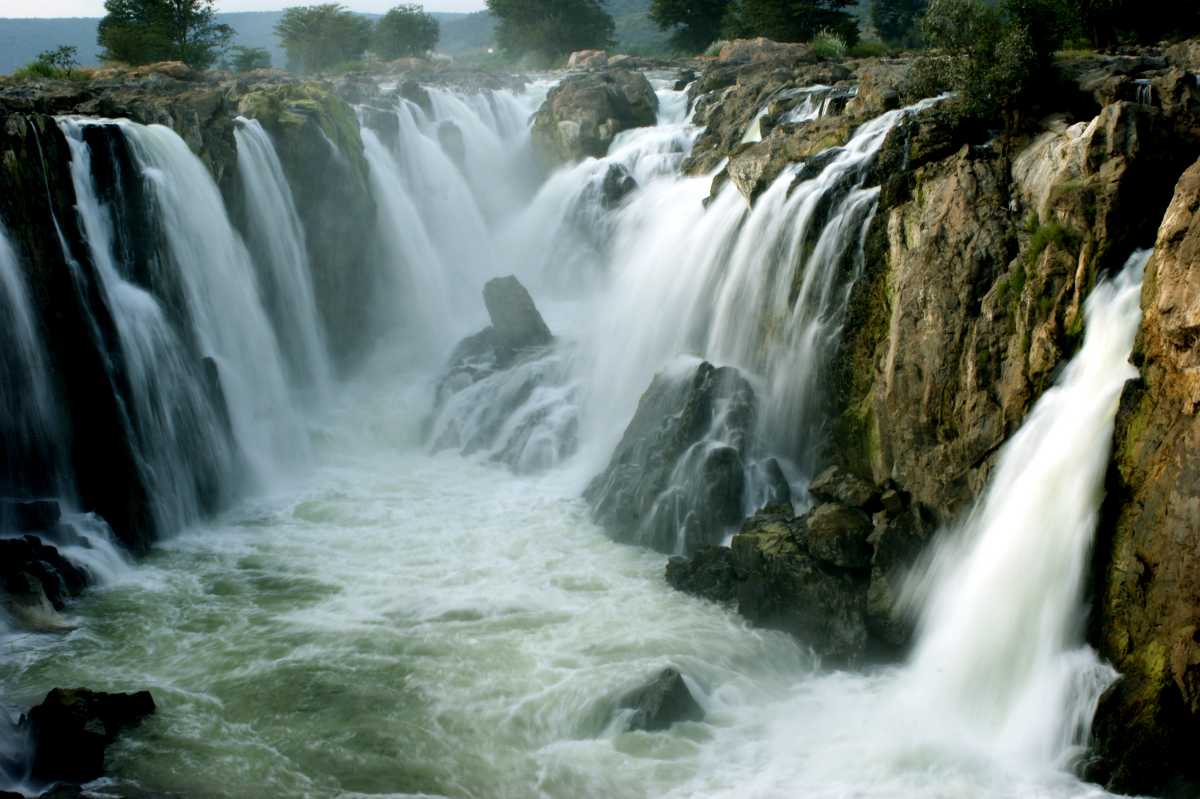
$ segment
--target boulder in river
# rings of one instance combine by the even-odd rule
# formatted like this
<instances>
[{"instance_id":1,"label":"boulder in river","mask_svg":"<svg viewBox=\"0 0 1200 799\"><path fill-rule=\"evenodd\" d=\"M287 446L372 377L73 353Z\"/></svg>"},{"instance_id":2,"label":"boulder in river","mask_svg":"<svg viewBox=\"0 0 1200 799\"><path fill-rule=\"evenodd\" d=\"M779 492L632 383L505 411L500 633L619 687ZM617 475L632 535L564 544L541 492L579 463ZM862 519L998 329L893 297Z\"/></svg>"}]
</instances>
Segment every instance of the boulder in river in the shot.
<instances>
[{"instance_id":1,"label":"boulder in river","mask_svg":"<svg viewBox=\"0 0 1200 799\"><path fill-rule=\"evenodd\" d=\"M21 538L0 539L0 593L6 595L9 609L22 625L37 628L55 628L61 626L55 613L64 609L67 599L80 595L90 581L88 573L63 557L55 547L45 544L36 536L28 535Z\"/></svg>"},{"instance_id":2,"label":"boulder in river","mask_svg":"<svg viewBox=\"0 0 1200 799\"><path fill-rule=\"evenodd\" d=\"M133 726L155 711L155 703L149 691L130 693L103 693L80 688L68 689L55 688L49 692L44 701L30 711L25 721L33 745L32 778L39 781L89 782L103 775L105 751L123 729Z\"/></svg>"},{"instance_id":3,"label":"boulder in river","mask_svg":"<svg viewBox=\"0 0 1200 799\"><path fill-rule=\"evenodd\" d=\"M589 156L603 157L618 133L631 128L653 126L657 120L658 99L650 83L642 73L621 69L610 69L567 77L552 90L534 118L532 132L533 144L548 163L554 165L576 161Z\"/></svg>"},{"instance_id":4,"label":"boulder in river","mask_svg":"<svg viewBox=\"0 0 1200 799\"><path fill-rule=\"evenodd\" d=\"M673 668L666 668L641 687L624 696L619 703L619 707L635 710L627 722L629 730L662 731L679 721L701 721L704 717L704 711L692 694L680 672Z\"/></svg>"}]
</instances>

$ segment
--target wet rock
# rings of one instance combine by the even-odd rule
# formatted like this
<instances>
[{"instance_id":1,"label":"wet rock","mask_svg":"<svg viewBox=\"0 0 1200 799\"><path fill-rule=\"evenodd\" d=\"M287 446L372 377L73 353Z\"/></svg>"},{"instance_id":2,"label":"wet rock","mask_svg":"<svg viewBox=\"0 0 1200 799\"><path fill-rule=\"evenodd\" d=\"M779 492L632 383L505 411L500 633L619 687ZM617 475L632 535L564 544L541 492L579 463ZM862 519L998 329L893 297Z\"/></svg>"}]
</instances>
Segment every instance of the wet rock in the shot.
<instances>
[{"instance_id":1,"label":"wet rock","mask_svg":"<svg viewBox=\"0 0 1200 799\"><path fill-rule=\"evenodd\" d=\"M672 90L679 92L683 91L694 81L697 79L697 73L691 69L684 69L679 72Z\"/></svg>"},{"instance_id":2,"label":"wet rock","mask_svg":"<svg viewBox=\"0 0 1200 799\"><path fill-rule=\"evenodd\" d=\"M399 144L399 119L394 110L387 110L369 106L362 106L360 110L363 120L364 127L368 128L376 134L379 138L390 150L395 151Z\"/></svg>"},{"instance_id":3,"label":"wet rock","mask_svg":"<svg viewBox=\"0 0 1200 799\"><path fill-rule=\"evenodd\" d=\"M546 346L553 341L553 337L525 287L513 276L491 279L484 287L484 300L498 344L507 352L514 352L529 348Z\"/></svg>"},{"instance_id":4,"label":"wet rock","mask_svg":"<svg viewBox=\"0 0 1200 799\"><path fill-rule=\"evenodd\" d=\"M727 546L701 546L690 558L675 556L670 558L666 567L666 581L676 590L716 602L733 602L736 598L739 579L733 561L732 552Z\"/></svg>"},{"instance_id":5,"label":"wet rock","mask_svg":"<svg viewBox=\"0 0 1200 799\"><path fill-rule=\"evenodd\" d=\"M638 186L637 182L623 165L614 163L609 165L605 173L601 188L601 205L606 209L612 209L619 205L623 199L633 192Z\"/></svg>"},{"instance_id":6,"label":"wet rock","mask_svg":"<svg viewBox=\"0 0 1200 799\"><path fill-rule=\"evenodd\" d=\"M135 725L155 711L155 702L148 691L124 694L105 693L82 689L66 689L54 688L46 697L44 701L30 711L25 722L33 745L31 776L37 781L83 783L103 776L105 751L122 730Z\"/></svg>"},{"instance_id":7,"label":"wet rock","mask_svg":"<svg viewBox=\"0 0 1200 799\"><path fill-rule=\"evenodd\" d=\"M22 538L0 539L0 588L8 595L10 603L35 611L42 605L43 599L56 611L63 610L68 599L79 596L90 581L89 574L62 556L55 547L45 544L36 537L29 535Z\"/></svg>"},{"instance_id":8,"label":"wet rock","mask_svg":"<svg viewBox=\"0 0 1200 799\"><path fill-rule=\"evenodd\" d=\"M658 101L651 85L643 74L622 69L610 69L566 78L552 90L534 118L532 132L534 146L551 165L576 161L588 156L603 157L618 133L631 128L655 125L657 117Z\"/></svg>"},{"instance_id":9,"label":"wet rock","mask_svg":"<svg viewBox=\"0 0 1200 799\"><path fill-rule=\"evenodd\" d=\"M903 583L926 549L936 529L936 523L930 514L918 505L908 503L903 495L894 490L889 492L899 501L877 514L870 542L874 550L870 564L870 580L867 597L867 626L874 637L888 645L899 648L909 644L914 628L914 620L898 606Z\"/></svg>"},{"instance_id":10,"label":"wet rock","mask_svg":"<svg viewBox=\"0 0 1200 799\"><path fill-rule=\"evenodd\" d=\"M862 510L831 502L827 502L816 507L806 517L807 531L806 544L810 553L821 562L841 568L858 570L870 568L873 552L868 540L873 530L871 519Z\"/></svg>"},{"instance_id":11,"label":"wet rock","mask_svg":"<svg viewBox=\"0 0 1200 799\"><path fill-rule=\"evenodd\" d=\"M826 469L813 480L809 487L809 492L815 497L824 502L839 503L854 508L870 509L878 495L878 490L874 484L846 471L840 467L835 465Z\"/></svg>"},{"instance_id":12,"label":"wet rock","mask_svg":"<svg viewBox=\"0 0 1200 799\"><path fill-rule=\"evenodd\" d=\"M569 55L567 66L572 69L578 68L583 69L597 68L606 66L609 62L608 54L602 50L593 50L578 50Z\"/></svg>"},{"instance_id":13,"label":"wet rock","mask_svg":"<svg viewBox=\"0 0 1200 799\"><path fill-rule=\"evenodd\" d=\"M399 96L415 104L428 114L433 114L432 101L427 90L414 80L406 80L398 88L398 92Z\"/></svg>"},{"instance_id":14,"label":"wet rock","mask_svg":"<svg viewBox=\"0 0 1200 799\"><path fill-rule=\"evenodd\" d=\"M704 710L692 695L680 673L675 668L666 668L642 687L624 696L619 703L619 707L634 709L634 713L628 722L628 730L656 731L664 730L680 721L701 721L704 717Z\"/></svg>"},{"instance_id":15,"label":"wet rock","mask_svg":"<svg viewBox=\"0 0 1200 799\"><path fill-rule=\"evenodd\" d=\"M466 157L466 148L461 128L451 120L445 120L438 124L437 133L439 142L446 153L455 164L461 168L465 167Z\"/></svg>"},{"instance_id":16,"label":"wet rock","mask_svg":"<svg viewBox=\"0 0 1200 799\"><path fill-rule=\"evenodd\" d=\"M0 531L8 531L20 533L35 533L53 529L59 522L62 515L59 503L53 500L13 500L0 498Z\"/></svg>"},{"instance_id":17,"label":"wet rock","mask_svg":"<svg viewBox=\"0 0 1200 799\"><path fill-rule=\"evenodd\" d=\"M774 505L790 505L792 498L791 487L778 461L772 457L752 464L751 470L754 475L752 483L760 488L761 494L751 498L751 505L755 510Z\"/></svg>"},{"instance_id":18,"label":"wet rock","mask_svg":"<svg viewBox=\"0 0 1200 799\"><path fill-rule=\"evenodd\" d=\"M662 372L653 378L606 469L591 482L584 494L592 506L593 517L617 539L645 545L667 553L688 552L701 545L715 543L740 519L745 498L745 465L752 446L751 439L756 400L752 387L738 371L728 367L716 368L706 362Z\"/></svg>"}]
</instances>

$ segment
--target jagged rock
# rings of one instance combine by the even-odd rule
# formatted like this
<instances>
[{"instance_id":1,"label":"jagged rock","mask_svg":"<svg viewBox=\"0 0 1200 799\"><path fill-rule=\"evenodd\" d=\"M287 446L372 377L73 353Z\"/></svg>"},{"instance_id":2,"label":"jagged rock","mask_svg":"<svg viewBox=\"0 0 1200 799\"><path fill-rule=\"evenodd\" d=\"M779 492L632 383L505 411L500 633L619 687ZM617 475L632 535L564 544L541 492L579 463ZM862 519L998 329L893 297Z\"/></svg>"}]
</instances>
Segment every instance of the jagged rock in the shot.
<instances>
[{"instance_id":1,"label":"jagged rock","mask_svg":"<svg viewBox=\"0 0 1200 799\"><path fill-rule=\"evenodd\" d=\"M148 691L126 694L111 694L81 689L66 689L54 688L46 697L44 701L29 712L26 722L33 746L31 776L38 781L88 782L103 776L105 751L123 729L133 726L155 711L155 702Z\"/></svg>"},{"instance_id":2,"label":"jagged rock","mask_svg":"<svg viewBox=\"0 0 1200 799\"><path fill-rule=\"evenodd\" d=\"M608 54L602 50L582 50L574 52L569 56L567 66L572 69L579 68L596 68L606 66L609 62Z\"/></svg>"},{"instance_id":3,"label":"jagged rock","mask_svg":"<svg viewBox=\"0 0 1200 799\"><path fill-rule=\"evenodd\" d=\"M870 509L879 494L878 489L870 482L850 473L835 465L828 468L819 474L809 486L809 492L815 497L824 502L839 503L853 508Z\"/></svg>"},{"instance_id":4,"label":"jagged rock","mask_svg":"<svg viewBox=\"0 0 1200 799\"><path fill-rule=\"evenodd\" d=\"M593 517L619 540L639 543L669 553L690 551L703 544L714 543L741 518L745 491L744 468L749 454L756 401L752 387L733 367L716 368L705 362L697 366L656 374L605 470L591 482L584 494L592 506Z\"/></svg>"},{"instance_id":5,"label":"jagged rock","mask_svg":"<svg viewBox=\"0 0 1200 799\"><path fill-rule=\"evenodd\" d=\"M805 541L809 552L816 558L824 563L846 569L866 569L870 567L873 553L868 539L873 531L871 519L863 511L833 502L827 502L816 507L806 516L807 534Z\"/></svg>"},{"instance_id":6,"label":"jagged rock","mask_svg":"<svg viewBox=\"0 0 1200 799\"><path fill-rule=\"evenodd\" d=\"M697 79L697 75L695 71L691 69L683 69L678 74L673 89L675 91L684 91L688 85Z\"/></svg>"},{"instance_id":7,"label":"jagged rock","mask_svg":"<svg viewBox=\"0 0 1200 799\"><path fill-rule=\"evenodd\" d=\"M718 43L719 49L718 61L728 63L774 60L784 58L799 60L811 58L811 47L806 44L776 42L764 37L747 39L736 39Z\"/></svg>"},{"instance_id":8,"label":"jagged rock","mask_svg":"<svg viewBox=\"0 0 1200 799\"><path fill-rule=\"evenodd\" d=\"M608 166L604 176L601 188L601 206L607 209L615 208L620 202L637 188L637 181L631 176L626 168L622 164L613 163Z\"/></svg>"},{"instance_id":9,"label":"jagged rock","mask_svg":"<svg viewBox=\"0 0 1200 799\"><path fill-rule=\"evenodd\" d=\"M692 695L680 673L675 668L666 668L642 687L624 696L619 703L619 707L631 709L635 711L628 721L628 730L657 731L666 729L679 721L702 721L705 715L703 709Z\"/></svg>"},{"instance_id":10,"label":"jagged rock","mask_svg":"<svg viewBox=\"0 0 1200 799\"><path fill-rule=\"evenodd\" d=\"M871 561L871 574L867 597L867 629L879 640L894 647L902 647L908 644L913 633L913 620L898 607L903 582L928 545L936 528L936 523L920 505L912 504L899 492L892 490L885 493L884 510L876 515L870 541L874 551Z\"/></svg>"},{"instance_id":11,"label":"jagged rock","mask_svg":"<svg viewBox=\"0 0 1200 799\"><path fill-rule=\"evenodd\" d=\"M1200 791L1200 766L1195 757L1195 742L1200 736L1200 530L1200 332L1200 165L1199 161L1182 175L1158 232L1155 251L1147 267L1142 297L1144 316L1134 358L1143 379L1127 384L1117 418L1113 462L1099 536L1099 570L1094 637L1103 656L1123 674L1122 680L1102 698L1093 731L1098 758L1089 775L1121 793L1160 794L1174 786L1182 796Z\"/></svg>"},{"instance_id":12,"label":"jagged rock","mask_svg":"<svg viewBox=\"0 0 1200 799\"><path fill-rule=\"evenodd\" d=\"M414 80L406 80L397 89L399 96L415 104L428 114L433 114L432 101L427 90Z\"/></svg>"},{"instance_id":13,"label":"jagged rock","mask_svg":"<svg viewBox=\"0 0 1200 799\"><path fill-rule=\"evenodd\" d=\"M506 352L515 352L523 349L545 346L552 342L553 337L527 291L514 276L489 280L483 291L484 300L498 344Z\"/></svg>"},{"instance_id":14,"label":"jagged rock","mask_svg":"<svg viewBox=\"0 0 1200 799\"><path fill-rule=\"evenodd\" d=\"M65 559L55 547L45 544L36 536L28 535L22 538L0 539L0 588L9 595L10 601L32 608L40 606L43 598L57 611L62 611L68 598L79 596L90 581L88 573Z\"/></svg>"},{"instance_id":15,"label":"jagged rock","mask_svg":"<svg viewBox=\"0 0 1200 799\"><path fill-rule=\"evenodd\" d=\"M716 602L733 602L736 598L739 579L733 561L732 552L727 546L701 546L690 558L675 555L669 559L666 568L666 581L676 590Z\"/></svg>"},{"instance_id":16,"label":"jagged rock","mask_svg":"<svg viewBox=\"0 0 1200 799\"><path fill-rule=\"evenodd\" d=\"M598 157L605 155L616 134L631 128L654 125L657 118L658 100L650 83L643 74L620 69L610 69L566 78L552 90L534 118L532 133L534 145L550 164L559 164L579 160L587 156Z\"/></svg>"}]
</instances>

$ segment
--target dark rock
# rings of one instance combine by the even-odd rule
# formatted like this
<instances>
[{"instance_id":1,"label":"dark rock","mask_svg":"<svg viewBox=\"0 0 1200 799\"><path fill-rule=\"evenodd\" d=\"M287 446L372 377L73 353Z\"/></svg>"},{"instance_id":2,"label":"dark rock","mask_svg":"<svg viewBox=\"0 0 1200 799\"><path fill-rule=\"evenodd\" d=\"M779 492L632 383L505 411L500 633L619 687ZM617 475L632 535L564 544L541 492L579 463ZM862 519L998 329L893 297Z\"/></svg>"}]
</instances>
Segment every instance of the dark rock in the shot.
<instances>
[{"instance_id":1,"label":"dark rock","mask_svg":"<svg viewBox=\"0 0 1200 799\"><path fill-rule=\"evenodd\" d=\"M736 598L738 579L730 548L721 546L702 546L689 558L674 556L669 559L666 568L666 581L676 590L716 602L733 602Z\"/></svg>"},{"instance_id":2,"label":"dark rock","mask_svg":"<svg viewBox=\"0 0 1200 799\"><path fill-rule=\"evenodd\" d=\"M678 74L673 89L678 92L683 91L694 81L698 78L695 71L691 69L683 69Z\"/></svg>"},{"instance_id":3,"label":"dark rock","mask_svg":"<svg viewBox=\"0 0 1200 799\"><path fill-rule=\"evenodd\" d=\"M609 165L605 173L601 189L601 205L607 209L615 208L623 199L634 191L638 186L637 182L623 165L614 163Z\"/></svg>"},{"instance_id":4,"label":"dark rock","mask_svg":"<svg viewBox=\"0 0 1200 799\"><path fill-rule=\"evenodd\" d=\"M399 145L399 119L395 111L382 109L371 106L363 106L360 110L364 126L375 132L378 137L390 150L395 151Z\"/></svg>"},{"instance_id":5,"label":"dark rock","mask_svg":"<svg viewBox=\"0 0 1200 799\"><path fill-rule=\"evenodd\" d=\"M817 507L806 516L807 532L806 545L811 554L822 562L845 569L867 569L871 566L873 550L868 540L872 532L872 523L870 517L860 510L836 503L828 502Z\"/></svg>"},{"instance_id":6,"label":"dark rock","mask_svg":"<svg viewBox=\"0 0 1200 799\"><path fill-rule=\"evenodd\" d=\"M634 713L628 722L628 729L650 731L664 730L679 721L702 721L705 712L692 695L680 673L673 668L666 668L644 686L624 696L619 703L619 707L635 709Z\"/></svg>"},{"instance_id":7,"label":"dark rock","mask_svg":"<svg viewBox=\"0 0 1200 799\"><path fill-rule=\"evenodd\" d=\"M433 114L432 102L427 90L414 80L409 80L402 83L398 88L398 92L401 97L414 103L428 114Z\"/></svg>"},{"instance_id":8,"label":"dark rock","mask_svg":"<svg viewBox=\"0 0 1200 799\"><path fill-rule=\"evenodd\" d=\"M590 483L585 493L597 521L619 540L634 542L669 553L690 551L703 544L718 543L728 529L740 519L745 499L745 465L750 448L756 405L753 389L737 370L728 367L716 368L705 362L682 373L658 373L646 391L607 468Z\"/></svg>"},{"instance_id":9,"label":"dark rock","mask_svg":"<svg viewBox=\"0 0 1200 799\"><path fill-rule=\"evenodd\" d=\"M928 545L936 529L936 523L930 514L918 505L912 504L895 513L886 510L876 515L876 527L871 537L874 553L871 562L871 575L867 598L867 622L870 632L878 639L894 647L902 647L910 641L913 632L914 620L901 612L897 606L903 582Z\"/></svg>"},{"instance_id":10,"label":"dark rock","mask_svg":"<svg viewBox=\"0 0 1200 799\"><path fill-rule=\"evenodd\" d=\"M815 497L825 502L835 502L854 508L870 509L879 493L875 485L836 466L831 466L815 478L809 486L810 493Z\"/></svg>"},{"instance_id":11,"label":"dark rock","mask_svg":"<svg viewBox=\"0 0 1200 799\"><path fill-rule=\"evenodd\" d=\"M485 286L483 296L499 346L509 352L548 345L553 341L553 337L527 291L514 276L491 279Z\"/></svg>"},{"instance_id":12,"label":"dark rock","mask_svg":"<svg viewBox=\"0 0 1200 799\"><path fill-rule=\"evenodd\" d=\"M756 511L771 505L790 505L792 500L791 487L778 461L774 458L767 458L761 461L754 463L751 470L753 475L751 483L757 490L757 495L752 497L752 506Z\"/></svg>"},{"instance_id":13,"label":"dark rock","mask_svg":"<svg viewBox=\"0 0 1200 799\"><path fill-rule=\"evenodd\" d=\"M58 502L53 500L20 500L0 499L0 531L9 531L21 533L36 533L53 529L60 521L62 513Z\"/></svg>"},{"instance_id":14,"label":"dark rock","mask_svg":"<svg viewBox=\"0 0 1200 799\"><path fill-rule=\"evenodd\" d=\"M63 689L55 688L47 695L44 701L29 712L26 722L33 745L32 778L41 781L89 782L103 775L105 751L123 729L134 725L155 711L155 702L148 691L126 694L112 694L80 689Z\"/></svg>"},{"instance_id":15,"label":"dark rock","mask_svg":"<svg viewBox=\"0 0 1200 799\"><path fill-rule=\"evenodd\" d=\"M42 596L56 610L62 611L68 598L79 596L90 581L88 573L62 557L56 548L45 544L32 535L19 539L0 539L0 588L14 601L27 606L37 606Z\"/></svg>"},{"instance_id":16,"label":"dark rock","mask_svg":"<svg viewBox=\"0 0 1200 799\"><path fill-rule=\"evenodd\" d=\"M534 145L549 164L567 163L587 157L603 157L618 133L631 128L655 125L657 118L658 100L652 86L643 74L622 69L609 69L569 76L552 90L534 118L532 136Z\"/></svg>"},{"instance_id":17,"label":"dark rock","mask_svg":"<svg viewBox=\"0 0 1200 799\"><path fill-rule=\"evenodd\" d=\"M447 155L455 164L461 168L465 166L466 156L465 142L461 128L451 120L444 120L437 126L437 134L439 142Z\"/></svg>"}]
</instances>

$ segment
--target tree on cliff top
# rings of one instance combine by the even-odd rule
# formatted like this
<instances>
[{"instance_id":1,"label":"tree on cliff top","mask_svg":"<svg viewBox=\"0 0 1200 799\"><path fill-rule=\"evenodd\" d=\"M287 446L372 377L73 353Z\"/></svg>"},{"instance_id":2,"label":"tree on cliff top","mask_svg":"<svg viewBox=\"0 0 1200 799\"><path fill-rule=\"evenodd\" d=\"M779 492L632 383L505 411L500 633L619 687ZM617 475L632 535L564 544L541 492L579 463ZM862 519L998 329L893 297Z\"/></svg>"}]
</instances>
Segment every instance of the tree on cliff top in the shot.
<instances>
[{"instance_id":1,"label":"tree on cliff top","mask_svg":"<svg viewBox=\"0 0 1200 799\"><path fill-rule=\"evenodd\" d=\"M372 29L370 20L337 4L319 5L287 8L275 28L275 32L287 54L289 70L311 73L329 69L340 64L360 59L367 48Z\"/></svg>"},{"instance_id":2,"label":"tree on cliff top","mask_svg":"<svg viewBox=\"0 0 1200 799\"><path fill-rule=\"evenodd\" d=\"M724 35L730 38L764 37L783 42L809 42L822 32L836 36L849 46L855 44L859 38L858 20L846 9L857 5L857 0L739 0L730 5L724 21Z\"/></svg>"},{"instance_id":3,"label":"tree on cliff top","mask_svg":"<svg viewBox=\"0 0 1200 799\"><path fill-rule=\"evenodd\" d=\"M421 5L403 5L392 8L377 22L371 38L371 51L382 59L393 60L403 57L422 56L434 49L439 39L440 29L438 21L430 14L426 13Z\"/></svg>"},{"instance_id":4,"label":"tree on cliff top","mask_svg":"<svg viewBox=\"0 0 1200 799\"><path fill-rule=\"evenodd\" d=\"M577 50L588 49L607 49L613 45L615 26L613 19L598 0L487 0L488 9L498 20L495 36L499 47L510 55L536 54L552 61Z\"/></svg>"},{"instance_id":5,"label":"tree on cliff top","mask_svg":"<svg viewBox=\"0 0 1200 799\"><path fill-rule=\"evenodd\" d=\"M724 18L731 0L652 0L649 14L651 19L663 30L672 29L672 42L682 50L690 52L701 52L719 37Z\"/></svg>"},{"instance_id":6,"label":"tree on cliff top","mask_svg":"<svg viewBox=\"0 0 1200 799\"><path fill-rule=\"evenodd\" d=\"M217 60L233 35L232 27L214 22L214 0L105 0L106 15L99 24L97 41L104 49L100 56L104 60L135 65L170 60L182 61L197 69L207 69Z\"/></svg>"}]
</instances>

